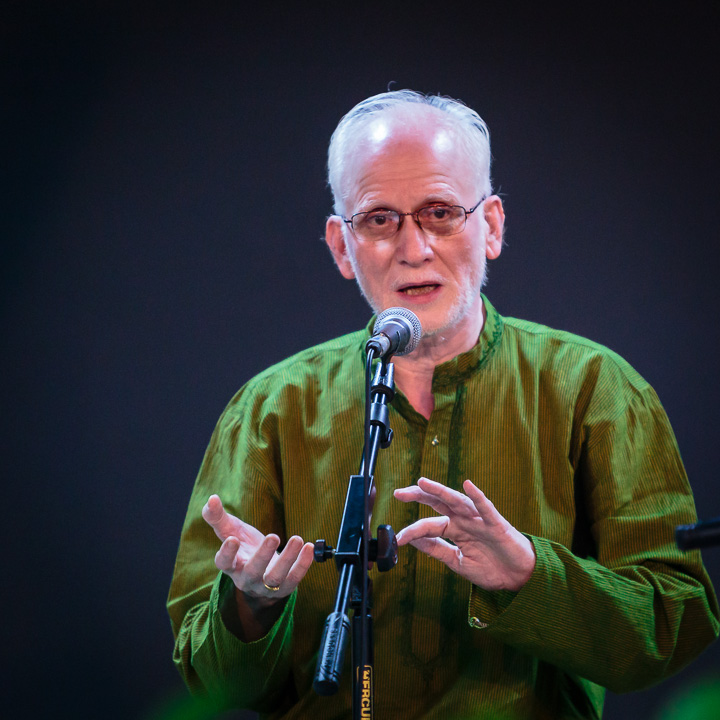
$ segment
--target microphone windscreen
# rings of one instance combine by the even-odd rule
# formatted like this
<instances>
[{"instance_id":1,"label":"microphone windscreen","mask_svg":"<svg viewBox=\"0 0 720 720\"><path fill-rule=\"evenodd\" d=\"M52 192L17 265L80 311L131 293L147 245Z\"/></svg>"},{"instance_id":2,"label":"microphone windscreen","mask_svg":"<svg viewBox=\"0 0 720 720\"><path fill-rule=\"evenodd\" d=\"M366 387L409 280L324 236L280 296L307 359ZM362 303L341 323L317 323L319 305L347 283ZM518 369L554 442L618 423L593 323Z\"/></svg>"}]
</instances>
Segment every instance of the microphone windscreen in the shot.
<instances>
[{"instance_id":1,"label":"microphone windscreen","mask_svg":"<svg viewBox=\"0 0 720 720\"><path fill-rule=\"evenodd\" d=\"M420 322L417 316L411 311L402 307L391 307L381 312L377 317L373 332L375 334L382 332L382 328L385 323L393 321L400 322L408 328L410 334L410 338L405 347L394 353L397 356L407 355L416 349L422 336L422 330Z\"/></svg>"}]
</instances>

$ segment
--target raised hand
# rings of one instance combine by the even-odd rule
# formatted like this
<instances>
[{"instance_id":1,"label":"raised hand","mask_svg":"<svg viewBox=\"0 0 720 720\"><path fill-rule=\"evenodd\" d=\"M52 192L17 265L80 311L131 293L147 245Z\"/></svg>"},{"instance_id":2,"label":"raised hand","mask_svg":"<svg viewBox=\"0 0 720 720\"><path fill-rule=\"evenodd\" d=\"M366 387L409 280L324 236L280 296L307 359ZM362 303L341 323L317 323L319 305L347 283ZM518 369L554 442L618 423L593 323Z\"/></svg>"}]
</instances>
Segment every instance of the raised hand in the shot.
<instances>
[{"instance_id":1,"label":"raised hand","mask_svg":"<svg viewBox=\"0 0 720 720\"><path fill-rule=\"evenodd\" d=\"M395 490L395 498L404 502L420 502L433 508L441 516L419 520L397 533L398 545L409 544L444 563L451 569L474 584L488 590L519 590L529 579L535 566L535 554L531 542L508 522L478 488L469 479L463 484L464 494L426 478L419 478L417 485ZM443 539L451 540L454 545Z\"/></svg>"},{"instance_id":2,"label":"raised hand","mask_svg":"<svg viewBox=\"0 0 720 720\"><path fill-rule=\"evenodd\" d=\"M305 575L313 561L313 545L296 536L290 538L281 553L276 553L281 539L275 534L264 535L254 527L227 513L218 495L212 495L202 510L203 519L212 527L222 544L215 557L216 567L230 577L238 590L247 597L258 601L255 605L266 606L290 595Z\"/></svg>"}]
</instances>

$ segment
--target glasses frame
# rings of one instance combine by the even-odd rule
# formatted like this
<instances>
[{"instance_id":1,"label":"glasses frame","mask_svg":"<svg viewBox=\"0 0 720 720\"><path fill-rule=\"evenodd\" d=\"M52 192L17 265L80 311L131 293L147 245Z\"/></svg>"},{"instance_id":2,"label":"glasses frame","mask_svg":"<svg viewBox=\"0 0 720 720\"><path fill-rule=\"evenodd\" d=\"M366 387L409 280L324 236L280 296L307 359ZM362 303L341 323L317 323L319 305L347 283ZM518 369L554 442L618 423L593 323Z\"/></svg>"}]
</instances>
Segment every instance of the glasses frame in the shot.
<instances>
[{"instance_id":1,"label":"glasses frame","mask_svg":"<svg viewBox=\"0 0 720 720\"><path fill-rule=\"evenodd\" d=\"M392 238L399 233L402 227L405 217L411 216L420 229L425 233L433 237L451 237L460 233L464 230L469 216L486 200L488 196L483 196L472 208L467 209L459 205L448 205L449 208L458 208L464 211L464 221L461 229L448 235L436 235L422 226L419 217L419 213L425 209L434 207L436 205L443 205L443 203L438 203L426 205L413 212L401 213L393 210L389 211L397 214L399 218L397 228L394 233L383 239L388 239ZM369 214L376 211L372 210L353 214L350 218L341 217L344 223L348 224L351 231L358 237L352 223L356 217Z\"/></svg>"}]
</instances>

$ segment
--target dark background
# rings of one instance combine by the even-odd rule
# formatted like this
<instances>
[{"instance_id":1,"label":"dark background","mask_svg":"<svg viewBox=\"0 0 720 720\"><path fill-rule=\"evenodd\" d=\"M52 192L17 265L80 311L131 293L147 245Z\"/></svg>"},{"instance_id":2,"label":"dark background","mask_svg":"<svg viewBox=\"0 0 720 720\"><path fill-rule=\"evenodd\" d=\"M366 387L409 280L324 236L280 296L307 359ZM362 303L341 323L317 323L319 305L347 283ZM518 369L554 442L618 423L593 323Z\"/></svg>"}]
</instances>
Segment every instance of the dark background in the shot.
<instances>
[{"instance_id":1,"label":"dark background","mask_svg":"<svg viewBox=\"0 0 720 720\"><path fill-rule=\"evenodd\" d=\"M340 116L369 94L406 87L458 97L480 112L492 130L495 182L507 204L507 248L490 269L489 295L500 312L567 329L603 342L627 358L656 388L673 422L702 518L720 515L716 478L720 285L718 274L718 13L716 3L540 4L533 10L513 3L354 3L208 3L6 2L0 27L2 218L0 385L3 495L3 652L6 717L155 718L165 704L181 703L185 693L171 662L172 640L164 604L187 500L213 424L236 389L253 374L299 349L361 327L370 315L354 286L339 276L320 237L332 203L323 177L327 142ZM644 693L607 697L607 718L654 717L670 696L703 676L720 674L720 647L716 644L680 676ZM703 553L712 578L720 585L720 548Z\"/></svg>"}]
</instances>

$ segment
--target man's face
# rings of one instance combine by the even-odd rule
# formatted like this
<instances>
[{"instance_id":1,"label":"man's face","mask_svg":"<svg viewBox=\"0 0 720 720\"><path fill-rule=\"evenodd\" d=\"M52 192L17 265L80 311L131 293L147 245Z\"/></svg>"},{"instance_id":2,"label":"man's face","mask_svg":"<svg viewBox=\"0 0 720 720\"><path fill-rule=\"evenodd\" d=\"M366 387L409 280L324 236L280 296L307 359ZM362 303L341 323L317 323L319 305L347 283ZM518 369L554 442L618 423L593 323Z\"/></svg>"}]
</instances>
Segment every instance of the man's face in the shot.
<instances>
[{"instance_id":1,"label":"man's face","mask_svg":"<svg viewBox=\"0 0 720 720\"><path fill-rule=\"evenodd\" d=\"M480 290L484 279L487 258L498 257L501 247L503 212L499 198L492 196L469 217L462 233L445 237L433 237L426 234L410 216L405 217L397 234L385 240L358 239L337 215L328 219L326 239L343 277L356 279L365 297L375 312L396 306L409 308L420 318L425 338L435 335L451 336L477 319L481 310ZM350 170L353 180L346 203L346 218L356 213L379 209L413 212L425 206L437 203L473 208L481 197L476 174L453 133L441 128L429 116L427 121L411 129L381 118L366 128L364 137L358 142Z\"/></svg>"}]
</instances>

